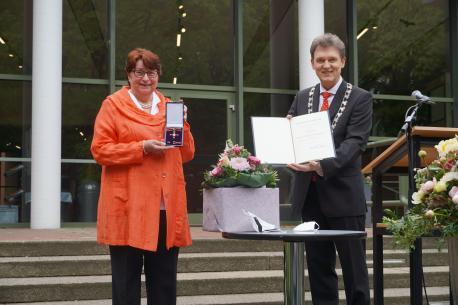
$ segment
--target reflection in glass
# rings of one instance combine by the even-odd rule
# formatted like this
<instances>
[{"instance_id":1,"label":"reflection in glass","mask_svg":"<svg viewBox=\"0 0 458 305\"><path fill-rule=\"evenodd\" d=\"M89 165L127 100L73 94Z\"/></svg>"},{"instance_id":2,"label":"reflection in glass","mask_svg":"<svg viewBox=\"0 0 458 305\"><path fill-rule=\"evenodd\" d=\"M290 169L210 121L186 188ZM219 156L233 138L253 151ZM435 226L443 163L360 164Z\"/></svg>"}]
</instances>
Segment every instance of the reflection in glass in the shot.
<instances>
[{"instance_id":1,"label":"reflection in glass","mask_svg":"<svg viewBox=\"0 0 458 305\"><path fill-rule=\"evenodd\" d=\"M8 157L30 157L31 121L31 82L27 81L10 81L0 80L0 152L4 153Z\"/></svg>"},{"instance_id":2,"label":"reflection in glass","mask_svg":"<svg viewBox=\"0 0 458 305\"><path fill-rule=\"evenodd\" d=\"M211 165L216 163L219 153L224 150L227 136L227 100L187 98L183 98L185 104L188 108L188 119L195 142L195 157L191 162L184 164L184 168L188 206L188 212L193 213L202 212L202 194L200 185L203 180L203 172L211 169Z\"/></svg>"},{"instance_id":3,"label":"reflection in glass","mask_svg":"<svg viewBox=\"0 0 458 305\"><path fill-rule=\"evenodd\" d=\"M404 123L404 115L408 108L414 104L413 102L386 100L374 100L373 107L373 123L371 135L373 136L396 137ZM415 125L422 126L449 126L448 122L451 121L451 104L447 103L437 103L433 105L425 105L419 110Z\"/></svg>"},{"instance_id":4,"label":"reflection in glass","mask_svg":"<svg viewBox=\"0 0 458 305\"><path fill-rule=\"evenodd\" d=\"M368 1L358 1L358 27L359 83L361 87L376 93L385 94L408 95L415 89L421 90L424 94L443 97L450 96L450 89L448 85L450 60L448 52L449 47L448 10L448 0L425 1L419 0L406 1L398 0L381 1L375 0Z\"/></svg>"},{"instance_id":5,"label":"reflection in glass","mask_svg":"<svg viewBox=\"0 0 458 305\"><path fill-rule=\"evenodd\" d=\"M32 40L32 1L0 1L0 73L15 74L30 74L31 64Z\"/></svg>"},{"instance_id":6,"label":"reflection in glass","mask_svg":"<svg viewBox=\"0 0 458 305\"><path fill-rule=\"evenodd\" d=\"M30 198L30 162L8 162L0 161L0 205L4 204L16 207L10 212L16 212L18 216L15 216L19 222L24 221L28 221L30 212L30 206L26 207L27 198ZM4 157L4 153L1 153L0 157Z\"/></svg>"},{"instance_id":7,"label":"reflection in glass","mask_svg":"<svg viewBox=\"0 0 458 305\"><path fill-rule=\"evenodd\" d=\"M272 0L270 1L248 0L243 2L243 17L244 77L245 86L286 89L294 89L298 88L298 74L297 11L297 1L289 0Z\"/></svg>"},{"instance_id":8,"label":"reflection in glass","mask_svg":"<svg viewBox=\"0 0 458 305\"><path fill-rule=\"evenodd\" d=\"M107 0L96 1L86 0L69 0L63 2L63 56L62 65L63 77L82 77L103 79L108 77L107 70L108 59L107 42Z\"/></svg>"},{"instance_id":9,"label":"reflection in glass","mask_svg":"<svg viewBox=\"0 0 458 305\"><path fill-rule=\"evenodd\" d=\"M99 165L91 163L79 164L63 163L62 168L61 193L61 220L67 222L96 222L97 206L100 188L100 180L101 168Z\"/></svg>"},{"instance_id":10,"label":"reflection in glass","mask_svg":"<svg viewBox=\"0 0 458 305\"><path fill-rule=\"evenodd\" d=\"M109 92L107 86L99 85L71 84L63 84L62 129L62 158L71 158L92 159L90 151L90 146L92 139L94 121L102 102Z\"/></svg>"},{"instance_id":11,"label":"reflection in glass","mask_svg":"<svg viewBox=\"0 0 458 305\"><path fill-rule=\"evenodd\" d=\"M124 65L127 54L131 49L138 47L147 48L158 54L161 59L164 74L160 77L160 82L211 85L233 85L233 38L232 1L228 0L210 1L188 0L182 3L182 7L175 1L155 1L153 6L149 0L132 0L130 1L118 1L116 7L117 18L116 73L116 79L125 79Z\"/></svg>"}]
</instances>

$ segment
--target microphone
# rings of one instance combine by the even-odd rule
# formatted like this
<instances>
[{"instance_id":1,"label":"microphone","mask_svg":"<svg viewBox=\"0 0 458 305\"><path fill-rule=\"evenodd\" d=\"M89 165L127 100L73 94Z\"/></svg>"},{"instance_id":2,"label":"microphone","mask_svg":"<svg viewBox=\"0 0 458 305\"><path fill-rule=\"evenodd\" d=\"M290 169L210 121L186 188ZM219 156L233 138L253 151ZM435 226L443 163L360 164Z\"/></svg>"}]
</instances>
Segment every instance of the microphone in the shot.
<instances>
[{"instance_id":1,"label":"microphone","mask_svg":"<svg viewBox=\"0 0 458 305\"><path fill-rule=\"evenodd\" d=\"M423 104L434 104L434 103L431 99L431 98L427 96L422 94L419 90L416 90L411 93L411 96L416 98L417 102Z\"/></svg>"}]
</instances>

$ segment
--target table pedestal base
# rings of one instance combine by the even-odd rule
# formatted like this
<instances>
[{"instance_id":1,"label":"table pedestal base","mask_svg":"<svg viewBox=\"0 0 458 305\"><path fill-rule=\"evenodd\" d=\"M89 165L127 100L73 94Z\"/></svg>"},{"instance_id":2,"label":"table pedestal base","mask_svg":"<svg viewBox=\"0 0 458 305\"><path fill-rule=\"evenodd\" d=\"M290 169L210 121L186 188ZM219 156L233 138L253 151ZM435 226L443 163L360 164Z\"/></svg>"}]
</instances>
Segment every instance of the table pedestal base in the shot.
<instances>
[{"instance_id":1,"label":"table pedestal base","mask_svg":"<svg viewBox=\"0 0 458 305\"><path fill-rule=\"evenodd\" d=\"M304 255L305 247L304 242L284 242L284 305L304 305Z\"/></svg>"}]
</instances>

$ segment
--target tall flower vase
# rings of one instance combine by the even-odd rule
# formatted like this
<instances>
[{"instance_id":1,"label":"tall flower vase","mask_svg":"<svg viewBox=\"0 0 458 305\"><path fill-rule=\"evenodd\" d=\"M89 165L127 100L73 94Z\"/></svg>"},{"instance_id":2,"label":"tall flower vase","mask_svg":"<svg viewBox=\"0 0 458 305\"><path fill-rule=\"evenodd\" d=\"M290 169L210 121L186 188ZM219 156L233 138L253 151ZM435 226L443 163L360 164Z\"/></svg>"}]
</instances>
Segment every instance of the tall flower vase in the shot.
<instances>
[{"instance_id":1,"label":"tall flower vase","mask_svg":"<svg viewBox=\"0 0 458 305\"><path fill-rule=\"evenodd\" d=\"M448 240L449 267L450 269L450 279L451 291L453 298L453 305L458 305L458 237L449 237Z\"/></svg>"}]
</instances>

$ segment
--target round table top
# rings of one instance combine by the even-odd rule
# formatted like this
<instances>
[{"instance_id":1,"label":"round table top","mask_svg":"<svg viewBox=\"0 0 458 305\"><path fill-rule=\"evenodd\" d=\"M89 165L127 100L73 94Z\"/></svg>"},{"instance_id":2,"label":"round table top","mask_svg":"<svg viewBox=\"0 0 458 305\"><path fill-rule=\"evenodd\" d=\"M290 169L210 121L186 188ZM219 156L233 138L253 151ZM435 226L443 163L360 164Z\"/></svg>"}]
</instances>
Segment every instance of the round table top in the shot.
<instances>
[{"instance_id":1,"label":"round table top","mask_svg":"<svg viewBox=\"0 0 458 305\"><path fill-rule=\"evenodd\" d=\"M262 240L281 240L287 242L298 242L318 240L328 240L351 239L361 239L366 237L367 235L365 231L332 230L321 230L302 232L290 230L281 230L277 231L253 232L222 232L222 237L230 239Z\"/></svg>"}]
</instances>

